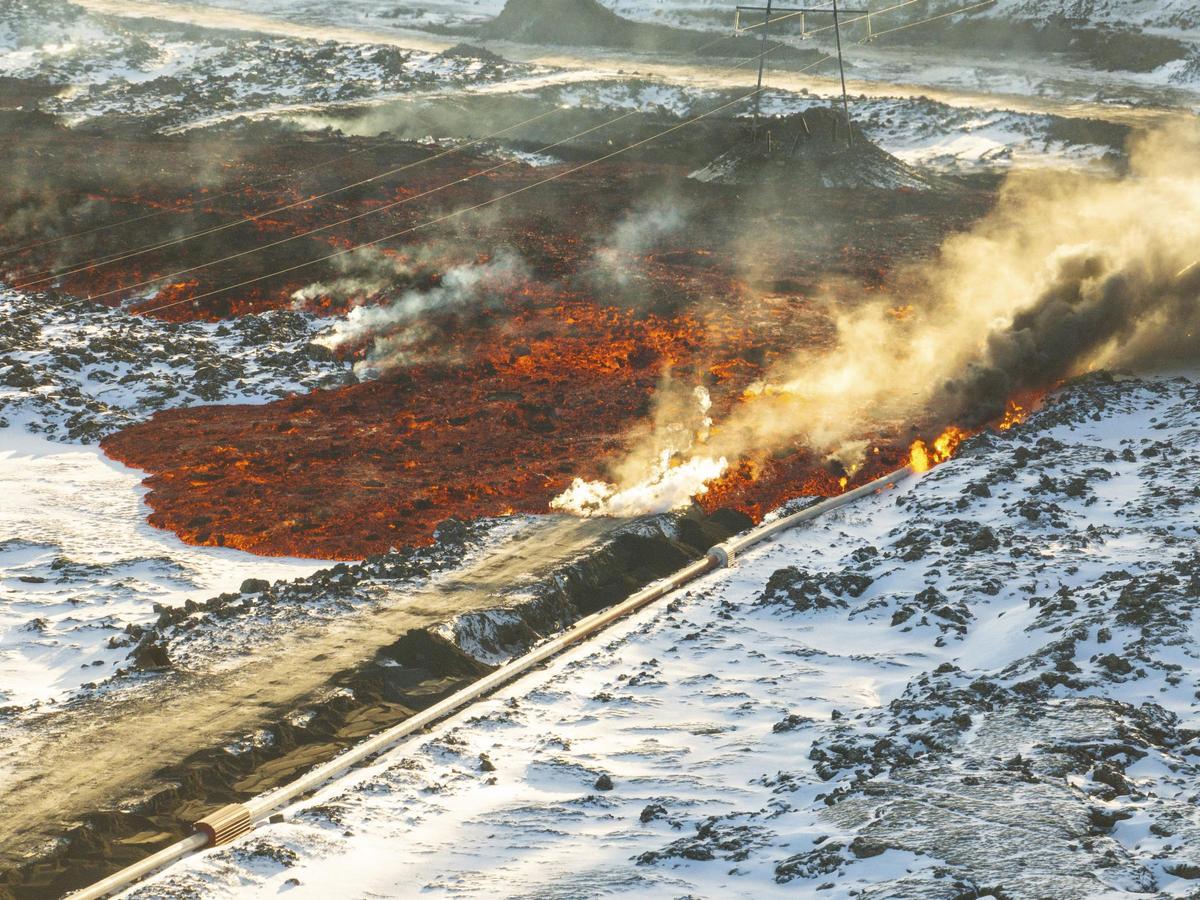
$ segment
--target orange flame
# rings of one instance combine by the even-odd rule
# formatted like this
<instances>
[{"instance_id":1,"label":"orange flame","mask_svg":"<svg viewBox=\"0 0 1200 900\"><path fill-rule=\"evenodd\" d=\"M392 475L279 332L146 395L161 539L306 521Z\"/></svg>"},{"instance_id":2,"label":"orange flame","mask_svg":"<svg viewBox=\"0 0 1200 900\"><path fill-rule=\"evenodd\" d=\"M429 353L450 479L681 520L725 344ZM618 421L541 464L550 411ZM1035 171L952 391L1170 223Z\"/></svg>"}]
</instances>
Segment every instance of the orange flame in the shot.
<instances>
[{"instance_id":1,"label":"orange flame","mask_svg":"<svg viewBox=\"0 0 1200 900\"><path fill-rule=\"evenodd\" d=\"M963 440L969 436L967 432L955 426L950 426L933 441L932 447L928 446L923 440L918 439L911 444L909 463L914 472L921 473L927 471L935 465L944 462L952 457Z\"/></svg>"},{"instance_id":2,"label":"orange flame","mask_svg":"<svg viewBox=\"0 0 1200 900\"><path fill-rule=\"evenodd\" d=\"M1000 430L1007 430L1024 421L1029 414L1030 410L1015 399L1010 399L1007 404L1006 410L1003 419L995 426Z\"/></svg>"}]
</instances>

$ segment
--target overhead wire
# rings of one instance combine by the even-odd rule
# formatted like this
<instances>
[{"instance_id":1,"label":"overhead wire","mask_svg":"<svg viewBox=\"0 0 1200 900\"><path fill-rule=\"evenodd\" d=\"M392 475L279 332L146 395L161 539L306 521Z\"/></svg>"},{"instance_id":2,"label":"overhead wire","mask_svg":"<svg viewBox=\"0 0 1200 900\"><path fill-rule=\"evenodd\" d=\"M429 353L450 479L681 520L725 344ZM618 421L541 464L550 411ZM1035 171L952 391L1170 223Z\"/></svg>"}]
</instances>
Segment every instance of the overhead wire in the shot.
<instances>
[{"instance_id":1,"label":"overhead wire","mask_svg":"<svg viewBox=\"0 0 1200 900\"><path fill-rule=\"evenodd\" d=\"M461 208L418 224L342 250L236 283L218 288L166 304L141 310L143 315L162 311L186 303L193 303L224 292L244 287L350 254L383 243L482 209L579 172L651 142L740 103L759 92L755 90L704 113L643 139L584 163L561 171L521 187L473 205Z\"/></svg>"},{"instance_id":2,"label":"overhead wire","mask_svg":"<svg viewBox=\"0 0 1200 900\"><path fill-rule=\"evenodd\" d=\"M257 283L394 239L488 206L575 173L630 151L738 104L760 92L756 89L729 102L629 145L504 194L370 241L360 243L311 260L165 304L138 310L143 314L149 314ZM92 301L182 276L207 267L231 261L358 220L469 181L513 164L512 159L495 166L406 198L267 244L211 261L84 298L82 302ZM543 152L634 115L640 111L632 110L611 120L550 144L538 152ZM996 0L987 0L901 26L907 28L990 4ZM743 60L720 73L725 74L789 45L781 42L761 53ZM828 54L792 73L797 74L807 71L835 58ZM693 53L732 37L725 36L695 49ZM917 0L908 0L887 9L897 9ZM866 43L869 38L856 43Z\"/></svg>"},{"instance_id":3,"label":"overhead wire","mask_svg":"<svg viewBox=\"0 0 1200 900\"><path fill-rule=\"evenodd\" d=\"M442 152L341 187L222 224L171 239L77 261L58 269L47 269L34 273L34 279L26 279L16 288L24 289L95 268L123 261L256 221L320 201L344 192L373 183L490 141L558 112L560 108L554 108L490 134L450 148ZM342 161L372 148L360 148L340 157L253 184L247 184L226 192L165 210L160 210L130 219L26 245L15 250L0 249L0 257L42 246L173 213L182 212L280 180ZM735 34L712 39L688 52L694 56L711 47L739 36Z\"/></svg>"},{"instance_id":4,"label":"overhead wire","mask_svg":"<svg viewBox=\"0 0 1200 900\"><path fill-rule=\"evenodd\" d=\"M873 37L878 37L907 29L913 27L968 12L995 4L999 0L982 0L982 2L975 3L967 6L944 12L916 22L908 23L875 33Z\"/></svg>"},{"instance_id":5,"label":"overhead wire","mask_svg":"<svg viewBox=\"0 0 1200 900\"><path fill-rule=\"evenodd\" d=\"M219 193L194 198L174 206L106 223L89 228L25 244L0 247L0 257L15 255L33 249L157 218L168 215L181 213L200 206L205 206L238 194L337 163L375 148L365 145L328 160L275 175L257 182L245 182L238 186Z\"/></svg>"},{"instance_id":6,"label":"overhead wire","mask_svg":"<svg viewBox=\"0 0 1200 900\"><path fill-rule=\"evenodd\" d=\"M306 230L272 242L171 272L159 274L145 280L125 285L81 298L80 303L99 300L186 275L211 266L229 262L381 213L468 182L516 164L517 160L510 159L466 176L450 181L416 194L319 226ZM534 152L542 153L639 114L642 110L632 109L609 120L548 144ZM756 60L760 56L774 52L786 45L778 44L761 54L741 61L717 74L723 75ZM730 37L726 36L709 42L692 52L698 52ZM237 222L210 229L208 233L222 230L242 223ZM25 290L37 281L14 286ZM819 64L832 57L824 57L812 65ZM183 243L177 240L164 245ZM303 205L302 201L288 206ZM68 277L65 273L54 278ZM93 267L82 267L79 272ZM542 113L537 119L550 113Z\"/></svg>"},{"instance_id":7,"label":"overhead wire","mask_svg":"<svg viewBox=\"0 0 1200 900\"><path fill-rule=\"evenodd\" d=\"M382 180L484 143L552 115L557 110L551 109L501 130L440 152L337 188L280 206L168 240L150 244L128 251L84 261L73 268L50 270L41 277L14 285L18 289L24 290L37 285L134 258L265 219Z\"/></svg>"}]
</instances>

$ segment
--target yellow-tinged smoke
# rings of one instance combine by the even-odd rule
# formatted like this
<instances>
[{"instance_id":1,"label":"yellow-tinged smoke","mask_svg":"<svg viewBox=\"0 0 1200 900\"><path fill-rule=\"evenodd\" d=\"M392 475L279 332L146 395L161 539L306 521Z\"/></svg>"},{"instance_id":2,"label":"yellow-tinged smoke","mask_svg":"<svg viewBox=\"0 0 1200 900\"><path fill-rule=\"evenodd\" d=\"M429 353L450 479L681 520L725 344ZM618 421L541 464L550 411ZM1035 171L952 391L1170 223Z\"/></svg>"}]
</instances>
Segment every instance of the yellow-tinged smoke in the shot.
<instances>
[{"instance_id":1,"label":"yellow-tinged smoke","mask_svg":"<svg viewBox=\"0 0 1200 900\"><path fill-rule=\"evenodd\" d=\"M596 515L658 511L685 503L725 470L725 464L796 445L836 458L850 471L861 458L862 436L917 423L935 435L951 424L971 428L1004 419L1013 395L1046 388L1067 377L1107 366L1136 367L1169 359L1196 359L1200 302L1200 126L1192 120L1143 136L1132 144L1127 173L1020 171L1007 178L994 210L968 231L947 239L936 259L898 274L901 295L878 295L853 305L827 298L837 329L837 343L826 352L800 352L774 366L763 381L745 394L724 421L698 432L664 405L651 432L613 470L613 482L586 484L591 503L584 511L570 501L585 490L580 481L554 505ZM647 490L671 474L670 491ZM929 447L926 457L936 463L940 448ZM621 497L619 512L605 500Z\"/></svg>"}]
</instances>

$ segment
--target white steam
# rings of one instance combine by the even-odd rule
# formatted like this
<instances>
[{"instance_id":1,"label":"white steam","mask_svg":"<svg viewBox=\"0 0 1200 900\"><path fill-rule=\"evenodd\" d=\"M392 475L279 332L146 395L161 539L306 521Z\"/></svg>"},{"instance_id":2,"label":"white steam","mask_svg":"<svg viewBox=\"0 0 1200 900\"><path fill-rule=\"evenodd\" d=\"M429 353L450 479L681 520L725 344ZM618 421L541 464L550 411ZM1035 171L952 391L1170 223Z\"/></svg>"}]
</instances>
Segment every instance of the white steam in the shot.
<instances>
[{"instance_id":1,"label":"white steam","mask_svg":"<svg viewBox=\"0 0 1200 900\"><path fill-rule=\"evenodd\" d=\"M668 237L683 229L688 219L687 204L678 198L661 197L633 209L618 222L595 251L585 274L600 292L610 292L620 299L636 299L629 296L639 285L645 255Z\"/></svg>"},{"instance_id":2,"label":"white steam","mask_svg":"<svg viewBox=\"0 0 1200 900\"><path fill-rule=\"evenodd\" d=\"M569 488L551 501L550 508L582 516L624 516L671 511L688 505L694 497L707 493L709 483L720 477L728 468L727 458L703 455L700 449L709 438L712 422L708 414L711 408L711 397L704 387L696 387L686 396L673 386L668 386L658 398L657 417L661 423L644 450L653 456L626 460L628 473L641 472L641 477L621 483L575 479Z\"/></svg>"},{"instance_id":3,"label":"white steam","mask_svg":"<svg viewBox=\"0 0 1200 900\"><path fill-rule=\"evenodd\" d=\"M314 342L333 350L366 344L366 357L355 365L355 373L367 375L428 360L431 354L429 346L438 335L431 317L475 310L498 303L526 277L526 267L522 259L509 251L501 251L489 263L462 265L449 269L437 285L426 290L408 289L392 300L372 305L358 305ZM316 296L326 296L335 284L308 286L293 297L299 301ZM375 283L356 277L345 280L352 287ZM447 358L443 348L436 351L439 358ZM368 293L378 293L385 288L381 286Z\"/></svg>"},{"instance_id":4,"label":"white steam","mask_svg":"<svg viewBox=\"0 0 1200 900\"><path fill-rule=\"evenodd\" d=\"M693 498L708 493L707 485L724 474L728 466L726 458L693 457L677 465L675 456L668 451L663 451L644 480L625 489L602 481L586 481L577 477L568 489L551 501L550 508L582 516L629 516L670 511L689 505Z\"/></svg>"}]
</instances>

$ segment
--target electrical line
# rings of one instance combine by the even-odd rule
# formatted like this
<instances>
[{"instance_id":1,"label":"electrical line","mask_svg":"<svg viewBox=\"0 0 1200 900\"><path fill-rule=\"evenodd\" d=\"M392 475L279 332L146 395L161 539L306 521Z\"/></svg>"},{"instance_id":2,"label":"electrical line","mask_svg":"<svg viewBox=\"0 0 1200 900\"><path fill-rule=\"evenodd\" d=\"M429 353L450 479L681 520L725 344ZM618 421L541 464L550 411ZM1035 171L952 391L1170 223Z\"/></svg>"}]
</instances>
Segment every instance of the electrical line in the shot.
<instances>
[{"instance_id":1,"label":"electrical line","mask_svg":"<svg viewBox=\"0 0 1200 900\"><path fill-rule=\"evenodd\" d=\"M156 243L76 262L60 270L43 270L36 273L36 280L26 281L18 289L25 289L49 281L158 250L284 212L387 177L485 142L522 127L558 111L554 109L486 136L435 155L352 184L247 217L241 217L223 225L188 234L174 240ZM243 191L342 161L372 148L362 148L319 164L279 175L256 184L245 184L235 189L201 200L195 200L177 207L158 211L12 249L8 248L0 249L0 256L8 255L41 246L177 212L181 212L237 194ZM740 35L725 35L704 43L688 52L693 55Z\"/></svg>"},{"instance_id":2,"label":"electrical line","mask_svg":"<svg viewBox=\"0 0 1200 900\"><path fill-rule=\"evenodd\" d=\"M983 2L976 3L968 6L945 12L916 22L908 23L889 29L875 33L873 37L878 37L907 29L917 25L926 24L930 22L971 11L995 4L998 0L983 0Z\"/></svg>"},{"instance_id":3,"label":"electrical line","mask_svg":"<svg viewBox=\"0 0 1200 900\"><path fill-rule=\"evenodd\" d=\"M443 184L420 193L320 226L287 237L282 239L172 272L158 275L146 280L122 286L83 298L81 302L98 300L185 275L195 271L241 258L350 223L397 207L467 182L515 164L517 160L508 160L489 168ZM634 109L604 122L549 144L535 152L541 153L639 114L642 110ZM752 56L718 73L718 77L729 73L758 59ZM707 42L693 53L730 38L726 36L716 40ZM212 229L209 233L232 227L250 219L231 223ZM787 45L777 44L759 56L774 52ZM37 281L15 286L18 289L25 289ZM832 57L826 57L805 68L817 65ZM168 244L182 243L186 238ZM85 267L77 271L83 271L91 267ZM445 151L441 156L454 151ZM550 113L543 113L539 118Z\"/></svg>"},{"instance_id":4,"label":"electrical line","mask_svg":"<svg viewBox=\"0 0 1200 900\"><path fill-rule=\"evenodd\" d=\"M722 105L655 134L582 164L570 168L477 204L462 208L411 227L314 259L279 270L163 305L142 310L142 314L152 314L184 303L195 302L225 291L240 288L352 253L479 210L576 173L630 151L738 104L759 93L757 89Z\"/></svg>"},{"instance_id":5,"label":"electrical line","mask_svg":"<svg viewBox=\"0 0 1200 900\"><path fill-rule=\"evenodd\" d=\"M639 147L733 106L760 93L757 89L728 103L586 163L565 170L479 204L464 208L406 229L283 269L166 304L141 310L140 314L148 314L199 300L346 255L356 250L375 245L485 207L570 175ZM122 293L236 259L320 232L329 230L469 181L513 164L511 160L469 176L450 182L427 191L275 242L133 284L127 285L86 298L86 302ZM542 148L547 150L635 115L639 110L634 110ZM899 30L943 18L990 4L996 0L986 1L933 16L892 30ZM762 53L743 60L717 75L723 75L789 45L781 42ZM827 55L793 72L802 73L833 59L833 55ZM730 38L726 36L696 48L694 53ZM917 0L907 0L888 9L897 9Z\"/></svg>"},{"instance_id":6,"label":"electrical line","mask_svg":"<svg viewBox=\"0 0 1200 900\"><path fill-rule=\"evenodd\" d=\"M435 154L338 188L281 206L169 240L144 246L131 251L87 261L72 268L50 272L42 277L13 286L23 290L40 284L130 259L158 250L178 245L250 223L328 198L347 191L370 184L494 139L499 136L547 117L558 110L552 109L496 132Z\"/></svg>"}]
</instances>

